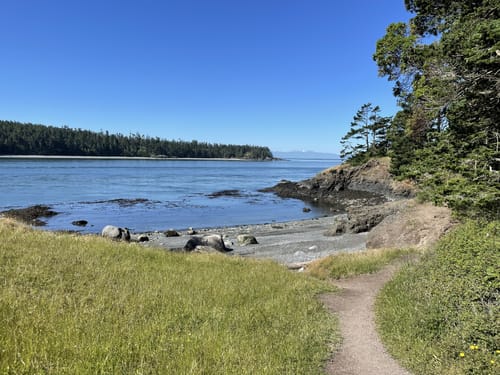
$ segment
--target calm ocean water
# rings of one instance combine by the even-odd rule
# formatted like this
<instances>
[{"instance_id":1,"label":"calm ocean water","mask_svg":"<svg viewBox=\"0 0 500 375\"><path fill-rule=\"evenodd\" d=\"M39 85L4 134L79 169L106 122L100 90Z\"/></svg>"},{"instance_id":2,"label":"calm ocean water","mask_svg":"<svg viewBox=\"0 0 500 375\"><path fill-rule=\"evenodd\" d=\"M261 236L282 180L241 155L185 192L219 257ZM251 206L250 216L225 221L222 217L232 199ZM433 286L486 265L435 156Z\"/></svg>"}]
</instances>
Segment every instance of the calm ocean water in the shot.
<instances>
[{"instance_id":1,"label":"calm ocean water","mask_svg":"<svg viewBox=\"0 0 500 375\"><path fill-rule=\"evenodd\" d=\"M259 193L259 189L274 185L283 179L295 181L310 178L320 171L339 163L335 160L298 160L258 162L254 161L171 160L39 159L0 159L0 211L13 208L21 208L37 204L49 205L60 214L47 220L46 230L68 229L91 233L100 232L103 226L109 224L127 227L134 231L143 231L227 226L287 221L311 218L325 215L323 210L293 199L282 199L270 193ZM238 190L234 196L209 197L213 193L224 190ZM76 227L71 224L74 220L86 220L90 223L84 228ZM133 204L124 204L116 199L131 200L141 200ZM311 208L311 212L305 213L301 210L306 206Z\"/></svg>"}]
</instances>

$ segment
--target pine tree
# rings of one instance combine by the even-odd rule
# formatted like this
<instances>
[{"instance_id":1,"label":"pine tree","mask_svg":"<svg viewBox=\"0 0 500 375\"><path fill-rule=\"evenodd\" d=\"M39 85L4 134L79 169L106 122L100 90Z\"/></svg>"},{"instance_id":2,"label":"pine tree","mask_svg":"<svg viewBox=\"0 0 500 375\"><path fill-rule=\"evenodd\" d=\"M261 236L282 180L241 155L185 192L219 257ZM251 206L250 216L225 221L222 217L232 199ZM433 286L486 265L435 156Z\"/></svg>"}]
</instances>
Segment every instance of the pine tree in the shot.
<instances>
[{"instance_id":1,"label":"pine tree","mask_svg":"<svg viewBox=\"0 0 500 375\"><path fill-rule=\"evenodd\" d=\"M391 119L379 116L381 109L377 106L374 107L370 102L362 105L353 118L349 132L341 138L341 143L342 147L340 155L342 159L346 159L356 163L362 162L371 156L380 156L385 154L387 149L387 144L386 133Z\"/></svg>"}]
</instances>

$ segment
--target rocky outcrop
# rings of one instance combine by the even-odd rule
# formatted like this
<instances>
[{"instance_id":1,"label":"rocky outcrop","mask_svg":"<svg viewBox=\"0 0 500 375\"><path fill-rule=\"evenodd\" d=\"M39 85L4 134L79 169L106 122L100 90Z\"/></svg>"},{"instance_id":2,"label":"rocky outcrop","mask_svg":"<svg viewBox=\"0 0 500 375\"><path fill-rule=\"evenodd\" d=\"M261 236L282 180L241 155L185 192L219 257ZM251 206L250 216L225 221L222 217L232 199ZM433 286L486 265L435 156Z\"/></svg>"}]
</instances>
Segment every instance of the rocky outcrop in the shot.
<instances>
[{"instance_id":1,"label":"rocky outcrop","mask_svg":"<svg viewBox=\"0 0 500 375\"><path fill-rule=\"evenodd\" d=\"M88 222L87 220L75 220L77 221L72 221L71 225L72 224L74 226L84 227L87 226Z\"/></svg>"},{"instance_id":2,"label":"rocky outcrop","mask_svg":"<svg viewBox=\"0 0 500 375\"><path fill-rule=\"evenodd\" d=\"M49 218L54 216L58 214L58 213L52 210L51 207L43 205L36 205L28 207L19 209L13 209L1 212L3 216L17 220L33 226L43 226L47 223L39 218Z\"/></svg>"},{"instance_id":3,"label":"rocky outcrop","mask_svg":"<svg viewBox=\"0 0 500 375\"><path fill-rule=\"evenodd\" d=\"M312 178L298 182L282 181L273 187L263 191L271 191L284 198L295 198L329 205L340 211L345 210L349 207L358 206L376 205L388 200L407 198L415 196L415 189L410 183L395 181L389 172L390 158L371 159L371 160L359 166L352 166L348 164L343 164L321 172Z\"/></svg>"},{"instance_id":4,"label":"rocky outcrop","mask_svg":"<svg viewBox=\"0 0 500 375\"><path fill-rule=\"evenodd\" d=\"M131 238L129 230L126 228L122 228L111 225L106 225L103 229L101 233L102 236L108 238L116 240L119 240L130 241Z\"/></svg>"},{"instance_id":5,"label":"rocky outcrop","mask_svg":"<svg viewBox=\"0 0 500 375\"><path fill-rule=\"evenodd\" d=\"M351 207L347 209L347 214L343 215L339 215L334 225L329 230L324 233L327 236L334 236L349 233L358 233L370 231L387 217L403 210L408 204L408 200L401 200L388 202L380 205L360 207Z\"/></svg>"},{"instance_id":6,"label":"rocky outcrop","mask_svg":"<svg viewBox=\"0 0 500 375\"><path fill-rule=\"evenodd\" d=\"M240 191L238 190L234 190L230 189L232 190L225 190L214 192L213 193L206 195L210 198L229 197L241 197L242 195Z\"/></svg>"}]
</instances>

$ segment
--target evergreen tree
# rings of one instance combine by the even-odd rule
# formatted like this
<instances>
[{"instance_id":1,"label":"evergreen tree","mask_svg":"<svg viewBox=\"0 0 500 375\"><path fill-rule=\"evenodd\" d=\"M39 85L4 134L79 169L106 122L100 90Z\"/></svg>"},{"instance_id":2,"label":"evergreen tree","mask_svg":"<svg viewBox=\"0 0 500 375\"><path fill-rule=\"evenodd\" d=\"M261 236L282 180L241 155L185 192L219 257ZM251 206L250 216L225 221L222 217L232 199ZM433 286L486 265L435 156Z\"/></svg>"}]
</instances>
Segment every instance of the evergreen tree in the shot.
<instances>
[{"instance_id":1,"label":"evergreen tree","mask_svg":"<svg viewBox=\"0 0 500 375\"><path fill-rule=\"evenodd\" d=\"M342 159L346 159L355 163L362 162L371 156L380 156L385 154L387 147L386 133L390 120L389 118L379 116L380 108L377 106L374 107L370 102L362 105L353 118L350 129L347 134L342 137L341 142L342 147L340 155Z\"/></svg>"},{"instance_id":2,"label":"evergreen tree","mask_svg":"<svg viewBox=\"0 0 500 375\"><path fill-rule=\"evenodd\" d=\"M500 8L497 0L453 1L405 0L406 8L415 15L408 24L396 23L389 26L386 35L378 41L374 58L379 67L379 74L394 82L394 93L403 109L398 119L397 128L392 129L390 139L393 162L392 170L404 177L414 178L421 186L426 197L438 203L446 204L467 215L485 214L499 216L499 165L500 71ZM407 158L411 151L413 159Z\"/></svg>"}]
</instances>

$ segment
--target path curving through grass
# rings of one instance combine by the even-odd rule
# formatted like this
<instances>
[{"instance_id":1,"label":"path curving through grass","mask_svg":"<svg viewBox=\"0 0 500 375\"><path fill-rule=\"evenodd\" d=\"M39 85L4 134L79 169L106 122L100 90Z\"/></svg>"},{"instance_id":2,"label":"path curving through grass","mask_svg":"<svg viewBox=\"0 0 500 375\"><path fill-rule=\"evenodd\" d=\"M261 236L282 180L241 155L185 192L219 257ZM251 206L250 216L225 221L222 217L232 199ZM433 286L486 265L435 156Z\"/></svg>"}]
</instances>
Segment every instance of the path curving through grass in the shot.
<instances>
[{"instance_id":1,"label":"path curving through grass","mask_svg":"<svg viewBox=\"0 0 500 375\"><path fill-rule=\"evenodd\" d=\"M375 273L360 275L344 279L335 280L334 283L341 291L322 295L322 300L329 310L339 316L340 329L343 340L339 350L327 364L327 374L344 375L359 375L363 374L382 375L407 375L411 374L404 369L386 352L376 330L375 321L374 305L376 296L385 283L389 281L398 267L394 265L390 265Z\"/></svg>"}]
</instances>

